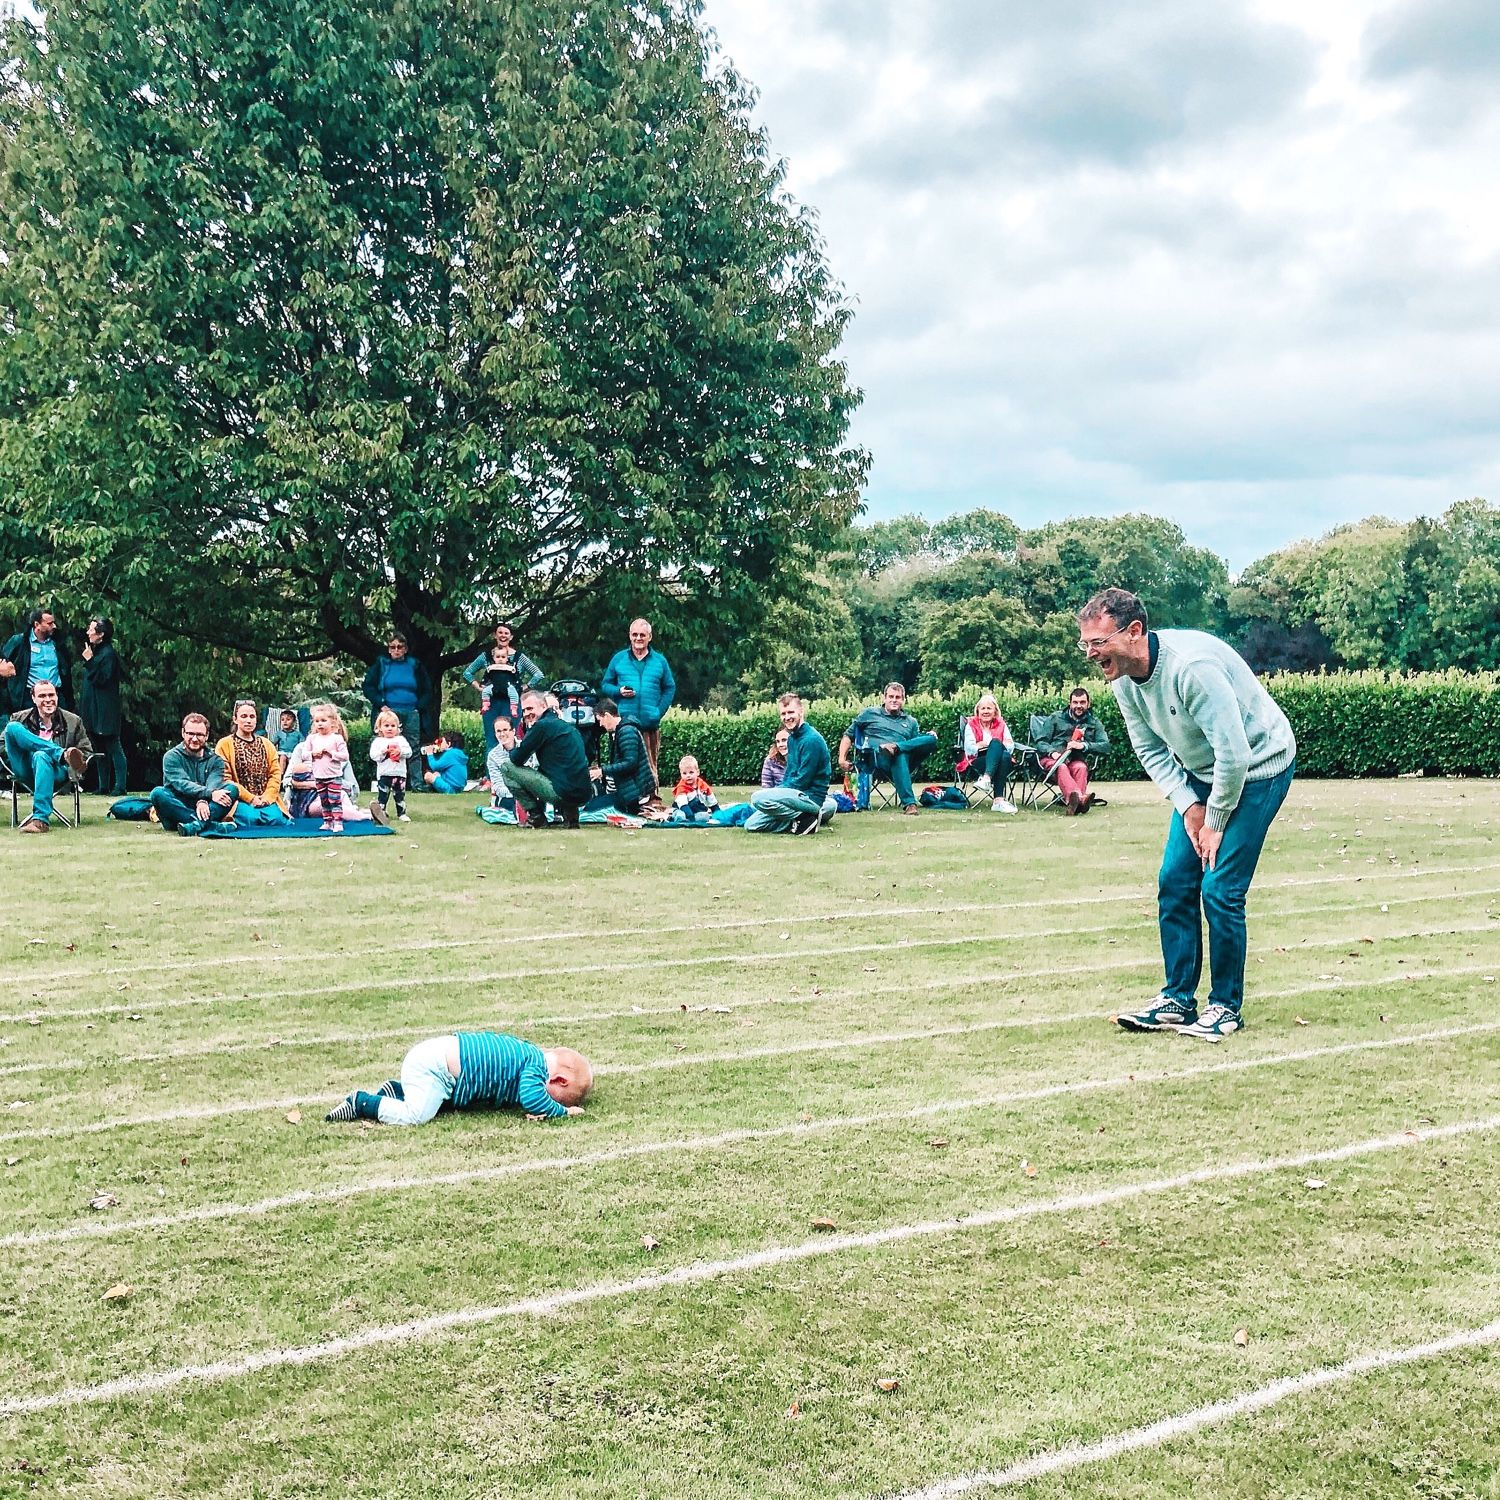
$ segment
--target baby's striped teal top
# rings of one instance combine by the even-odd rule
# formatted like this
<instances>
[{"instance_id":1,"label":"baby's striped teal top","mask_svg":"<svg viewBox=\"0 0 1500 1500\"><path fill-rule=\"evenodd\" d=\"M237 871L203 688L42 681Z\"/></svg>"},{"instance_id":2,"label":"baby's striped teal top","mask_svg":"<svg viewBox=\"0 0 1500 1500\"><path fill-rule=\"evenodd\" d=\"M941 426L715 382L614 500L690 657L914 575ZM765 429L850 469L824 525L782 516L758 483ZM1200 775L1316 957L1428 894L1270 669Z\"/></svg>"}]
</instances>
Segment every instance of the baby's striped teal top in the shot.
<instances>
[{"instance_id":1,"label":"baby's striped teal top","mask_svg":"<svg viewBox=\"0 0 1500 1500\"><path fill-rule=\"evenodd\" d=\"M454 1108L520 1106L526 1113L548 1117L565 1116L568 1110L547 1092L548 1071L543 1052L536 1045L510 1035L490 1032L458 1032L457 1036L459 1056L459 1075L455 1081L451 1101Z\"/></svg>"}]
</instances>

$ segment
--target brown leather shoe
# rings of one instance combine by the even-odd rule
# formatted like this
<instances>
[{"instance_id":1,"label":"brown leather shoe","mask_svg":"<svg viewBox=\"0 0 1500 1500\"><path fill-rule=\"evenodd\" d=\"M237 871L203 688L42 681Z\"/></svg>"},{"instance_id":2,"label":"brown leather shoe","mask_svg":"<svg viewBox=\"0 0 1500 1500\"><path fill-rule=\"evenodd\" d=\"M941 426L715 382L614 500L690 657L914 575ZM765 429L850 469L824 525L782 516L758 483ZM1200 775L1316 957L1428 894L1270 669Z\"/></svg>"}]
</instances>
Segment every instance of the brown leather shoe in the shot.
<instances>
[{"instance_id":1,"label":"brown leather shoe","mask_svg":"<svg viewBox=\"0 0 1500 1500\"><path fill-rule=\"evenodd\" d=\"M1080 795L1075 791L1071 791L1066 794L1065 801L1065 810L1067 816L1076 816L1082 811Z\"/></svg>"},{"instance_id":2,"label":"brown leather shoe","mask_svg":"<svg viewBox=\"0 0 1500 1500\"><path fill-rule=\"evenodd\" d=\"M1083 815L1089 812L1094 802L1094 795L1091 791L1081 794L1079 799L1078 814Z\"/></svg>"},{"instance_id":3,"label":"brown leather shoe","mask_svg":"<svg viewBox=\"0 0 1500 1500\"><path fill-rule=\"evenodd\" d=\"M76 745L64 749L63 758L75 780L81 780L87 770L87 759L81 750Z\"/></svg>"},{"instance_id":4,"label":"brown leather shoe","mask_svg":"<svg viewBox=\"0 0 1500 1500\"><path fill-rule=\"evenodd\" d=\"M25 834L48 833L50 829L49 823L45 820L34 817L29 817L19 825L18 832Z\"/></svg>"},{"instance_id":5,"label":"brown leather shoe","mask_svg":"<svg viewBox=\"0 0 1500 1500\"><path fill-rule=\"evenodd\" d=\"M905 815L915 815L919 814L920 810L916 802L902 805L901 812Z\"/></svg>"}]
</instances>

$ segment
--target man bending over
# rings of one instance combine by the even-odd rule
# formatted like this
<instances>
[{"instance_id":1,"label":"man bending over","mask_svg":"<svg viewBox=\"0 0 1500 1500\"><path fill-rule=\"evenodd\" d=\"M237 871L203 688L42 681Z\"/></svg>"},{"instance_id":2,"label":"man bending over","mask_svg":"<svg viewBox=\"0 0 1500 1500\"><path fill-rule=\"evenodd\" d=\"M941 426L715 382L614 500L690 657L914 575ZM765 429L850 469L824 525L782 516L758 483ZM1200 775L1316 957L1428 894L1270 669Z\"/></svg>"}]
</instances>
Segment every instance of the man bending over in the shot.
<instances>
[{"instance_id":1,"label":"man bending over","mask_svg":"<svg viewBox=\"0 0 1500 1500\"><path fill-rule=\"evenodd\" d=\"M391 1080L374 1092L354 1091L324 1117L329 1122L346 1122L365 1119L391 1125L420 1125L431 1121L444 1105L456 1109L494 1109L519 1106L530 1120L583 1115L582 1104L592 1090L592 1070L587 1060L575 1050L563 1047L544 1050L514 1036L492 1032L461 1032L421 1041L405 1054L399 1080Z\"/></svg>"},{"instance_id":2,"label":"man bending over","mask_svg":"<svg viewBox=\"0 0 1500 1500\"><path fill-rule=\"evenodd\" d=\"M1246 952L1245 900L1267 834L1293 780L1296 744L1291 725L1239 654L1209 633L1192 630L1149 630L1145 608L1134 594L1112 587L1095 596L1080 612L1081 647L1110 683L1140 764L1174 808L1159 873L1159 930L1165 970L1165 988L1142 1011L1118 1015L1119 1026L1134 1032L1174 1031L1214 1043L1241 1028ZM1200 1011L1196 999L1203 958L1202 926L1207 921L1211 980L1208 1004Z\"/></svg>"}]
</instances>

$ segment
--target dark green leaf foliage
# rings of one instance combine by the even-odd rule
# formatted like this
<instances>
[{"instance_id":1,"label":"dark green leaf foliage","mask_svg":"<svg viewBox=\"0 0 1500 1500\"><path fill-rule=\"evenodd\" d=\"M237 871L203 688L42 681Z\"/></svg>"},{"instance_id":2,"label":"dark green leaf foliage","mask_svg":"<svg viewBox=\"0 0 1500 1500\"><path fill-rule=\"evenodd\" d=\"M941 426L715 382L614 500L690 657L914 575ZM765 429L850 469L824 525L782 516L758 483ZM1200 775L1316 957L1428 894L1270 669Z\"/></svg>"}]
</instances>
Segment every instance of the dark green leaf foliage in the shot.
<instances>
[{"instance_id":1,"label":"dark green leaf foliage","mask_svg":"<svg viewBox=\"0 0 1500 1500\"><path fill-rule=\"evenodd\" d=\"M848 314L808 215L786 200L763 140L749 128L746 88L707 51L694 1L335 0L330 4L88 0L49 12L46 40L13 23L0 115L0 488L46 545L53 590L91 608L101 599L205 640L296 662L343 651L369 661L393 619L431 670L460 660L492 621L509 615L533 635L605 582L631 577L642 609L664 595L701 630L737 636L853 513L866 459L844 441L854 400L836 351Z\"/></svg>"}]
</instances>

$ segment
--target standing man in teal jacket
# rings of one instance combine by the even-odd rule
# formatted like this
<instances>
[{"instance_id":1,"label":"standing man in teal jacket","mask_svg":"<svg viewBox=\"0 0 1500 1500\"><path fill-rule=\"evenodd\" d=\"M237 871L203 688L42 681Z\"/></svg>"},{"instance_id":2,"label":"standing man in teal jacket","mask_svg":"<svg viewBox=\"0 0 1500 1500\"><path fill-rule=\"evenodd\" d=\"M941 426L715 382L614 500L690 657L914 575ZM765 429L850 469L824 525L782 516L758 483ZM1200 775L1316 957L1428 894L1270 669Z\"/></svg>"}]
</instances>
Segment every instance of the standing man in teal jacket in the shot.
<instances>
[{"instance_id":1,"label":"standing man in teal jacket","mask_svg":"<svg viewBox=\"0 0 1500 1500\"><path fill-rule=\"evenodd\" d=\"M1291 788L1297 744L1289 722L1239 654L1211 634L1192 630L1149 630L1145 607L1133 593L1115 587L1099 593L1080 612L1081 648L1110 682L1140 764L1174 808L1159 873L1158 912L1166 981L1162 991L1143 1011L1118 1015L1119 1026L1133 1032L1175 1031L1214 1043L1241 1028L1246 952L1245 902L1268 829ZM1207 1006L1199 1010L1195 994L1202 974L1203 922L1207 923L1211 982Z\"/></svg>"},{"instance_id":2,"label":"standing man in teal jacket","mask_svg":"<svg viewBox=\"0 0 1500 1500\"><path fill-rule=\"evenodd\" d=\"M609 662L601 682L601 693L616 700L622 718L636 724L641 732L654 780L659 784L660 723L675 698L675 680L665 657L658 651L651 648L652 630L648 620L637 618L629 627L629 648L617 652Z\"/></svg>"}]
</instances>

